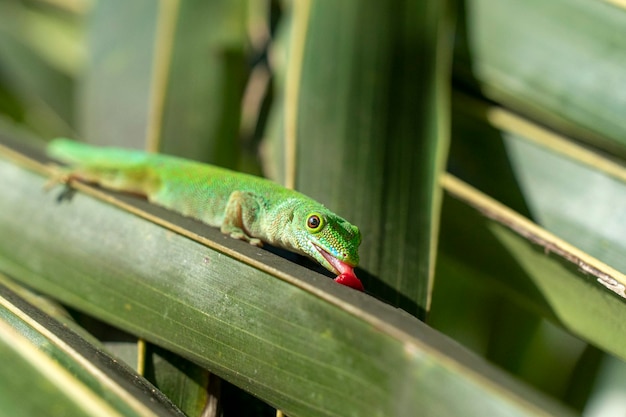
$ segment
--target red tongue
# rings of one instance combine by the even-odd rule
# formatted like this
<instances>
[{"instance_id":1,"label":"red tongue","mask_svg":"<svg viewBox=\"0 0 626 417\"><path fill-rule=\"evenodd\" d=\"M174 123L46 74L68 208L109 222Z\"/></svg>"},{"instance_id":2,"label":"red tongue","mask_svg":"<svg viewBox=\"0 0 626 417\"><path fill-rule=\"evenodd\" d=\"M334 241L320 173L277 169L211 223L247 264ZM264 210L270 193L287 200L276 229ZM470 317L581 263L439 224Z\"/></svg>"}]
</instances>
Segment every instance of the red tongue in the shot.
<instances>
[{"instance_id":1,"label":"red tongue","mask_svg":"<svg viewBox=\"0 0 626 417\"><path fill-rule=\"evenodd\" d=\"M349 271L352 273L343 273L335 278L335 282L355 289L360 291L364 291L364 288L360 280L356 276L353 271Z\"/></svg>"},{"instance_id":2,"label":"red tongue","mask_svg":"<svg viewBox=\"0 0 626 417\"><path fill-rule=\"evenodd\" d=\"M361 282L356 276L353 270L353 266L350 265L338 259L333 257L325 251L318 248L318 250L324 257L335 269L339 271L340 275L335 278L335 282L356 289L360 291L364 291L364 288Z\"/></svg>"}]
</instances>

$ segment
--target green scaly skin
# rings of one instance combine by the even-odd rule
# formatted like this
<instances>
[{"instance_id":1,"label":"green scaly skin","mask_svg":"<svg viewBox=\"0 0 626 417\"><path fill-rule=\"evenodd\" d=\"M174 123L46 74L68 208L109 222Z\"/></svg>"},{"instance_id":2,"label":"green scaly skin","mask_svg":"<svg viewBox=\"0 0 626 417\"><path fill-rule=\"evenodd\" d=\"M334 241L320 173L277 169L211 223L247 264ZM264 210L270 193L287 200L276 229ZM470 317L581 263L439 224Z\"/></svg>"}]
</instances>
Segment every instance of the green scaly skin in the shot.
<instances>
[{"instance_id":1,"label":"green scaly skin","mask_svg":"<svg viewBox=\"0 0 626 417\"><path fill-rule=\"evenodd\" d=\"M213 166L175 157L123 149L96 147L65 139L56 139L49 144L47 151L50 156L70 165L69 178L75 178L88 182L96 183L107 189L144 195L151 202L221 229L223 233L259 246L264 242L306 255L334 273L339 274L336 281L361 290L362 286L352 270L358 263L358 248L362 239L358 228L312 199L298 192L287 189L269 180Z\"/></svg>"}]
</instances>

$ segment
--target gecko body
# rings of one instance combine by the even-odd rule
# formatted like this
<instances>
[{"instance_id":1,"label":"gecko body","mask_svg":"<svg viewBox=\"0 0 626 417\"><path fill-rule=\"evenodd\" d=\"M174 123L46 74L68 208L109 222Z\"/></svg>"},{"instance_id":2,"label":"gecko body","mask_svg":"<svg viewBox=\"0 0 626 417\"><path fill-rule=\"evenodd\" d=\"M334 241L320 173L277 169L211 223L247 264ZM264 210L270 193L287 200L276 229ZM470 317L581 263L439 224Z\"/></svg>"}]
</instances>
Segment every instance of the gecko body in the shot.
<instances>
[{"instance_id":1,"label":"gecko body","mask_svg":"<svg viewBox=\"0 0 626 417\"><path fill-rule=\"evenodd\" d=\"M311 198L266 179L172 156L118 148L96 147L65 139L55 139L48 146L47 151L50 156L69 165L68 178L97 184L105 188L144 196L151 202L220 229L224 233L258 246L264 242L308 256L339 276L334 281L363 291L363 286L352 270L359 263L358 250L361 240L359 229Z\"/></svg>"}]
</instances>

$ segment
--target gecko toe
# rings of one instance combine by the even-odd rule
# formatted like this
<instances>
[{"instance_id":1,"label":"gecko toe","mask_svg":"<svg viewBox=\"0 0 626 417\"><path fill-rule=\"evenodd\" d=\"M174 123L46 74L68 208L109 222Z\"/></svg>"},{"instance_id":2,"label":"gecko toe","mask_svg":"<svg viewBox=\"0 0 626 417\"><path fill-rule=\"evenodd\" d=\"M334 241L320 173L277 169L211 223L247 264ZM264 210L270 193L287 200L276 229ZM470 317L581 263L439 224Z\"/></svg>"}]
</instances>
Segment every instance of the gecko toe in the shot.
<instances>
[{"instance_id":1,"label":"gecko toe","mask_svg":"<svg viewBox=\"0 0 626 417\"><path fill-rule=\"evenodd\" d=\"M251 237L242 232L231 232L229 237L236 239L245 241L249 243L254 246L261 247L262 247L262 242L260 239Z\"/></svg>"},{"instance_id":2,"label":"gecko toe","mask_svg":"<svg viewBox=\"0 0 626 417\"><path fill-rule=\"evenodd\" d=\"M241 232L232 232L229 234L231 238L239 240L247 240L245 235Z\"/></svg>"}]
</instances>

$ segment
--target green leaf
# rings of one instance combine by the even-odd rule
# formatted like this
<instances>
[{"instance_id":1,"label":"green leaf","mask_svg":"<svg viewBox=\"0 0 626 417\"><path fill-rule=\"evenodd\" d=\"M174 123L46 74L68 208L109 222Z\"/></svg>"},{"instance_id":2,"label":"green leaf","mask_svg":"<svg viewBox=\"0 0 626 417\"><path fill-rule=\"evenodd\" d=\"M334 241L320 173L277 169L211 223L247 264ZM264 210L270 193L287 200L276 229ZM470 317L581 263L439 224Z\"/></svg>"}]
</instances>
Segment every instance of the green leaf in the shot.
<instances>
[{"instance_id":1,"label":"green leaf","mask_svg":"<svg viewBox=\"0 0 626 417\"><path fill-rule=\"evenodd\" d=\"M162 391L175 404L188 416L202 416L210 397L213 402L212 406L217 409L217 399L216 392L212 392L213 396L209 396L209 385L213 388L216 383L219 389L219 378L191 362L163 349L150 345L146 348L146 368L143 375Z\"/></svg>"},{"instance_id":2,"label":"green leaf","mask_svg":"<svg viewBox=\"0 0 626 417\"><path fill-rule=\"evenodd\" d=\"M75 333L27 303L6 287L0 284L0 355L4 361L0 371L0 403L3 413L14 416L50 415L55 416L77 415L104 416L183 416L174 406L148 383L117 362L99 347L90 344ZM23 397L26 392L29 398Z\"/></svg>"},{"instance_id":3,"label":"green leaf","mask_svg":"<svg viewBox=\"0 0 626 417\"><path fill-rule=\"evenodd\" d=\"M67 29L76 31L76 24L70 19L59 16L45 17L18 2L1 2L0 7L0 68L2 87L15 96L7 100L16 100L22 108L19 112L25 123L31 129L41 135L66 135L72 133L74 127L73 98L75 85L71 74L66 69L54 62L33 43L33 39L41 39L34 35L38 30L47 33L46 44L47 51L68 51L67 38L55 36ZM70 66L78 66L78 55L64 60ZM64 55L60 52L54 56Z\"/></svg>"},{"instance_id":4,"label":"green leaf","mask_svg":"<svg viewBox=\"0 0 626 417\"><path fill-rule=\"evenodd\" d=\"M82 106L81 120L84 138L93 143L157 150L206 161L211 161L232 167L236 165L240 107L246 77L245 48L245 28L247 5L245 1L223 0L219 1L185 0L156 2L148 0L130 2L119 0L96 3L91 19L89 43L89 65L81 88Z\"/></svg>"},{"instance_id":5,"label":"green leaf","mask_svg":"<svg viewBox=\"0 0 626 417\"><path fill-rule=\"evenodd\" d=\"M620 330L626 314L624 289L626 282L624 275L548 232L504 206L451 176L446 176L444 182L446 192L463 203L446 200L442 228L441 250L456 261L490 279L489 284L506 290L517 301L541 313L544 317L556 319L567 329L597 346L622 358L626 358L626 341L624 333Z\"/></svg>"},{"instance_id":6,"label":"green leaf","mask_svg":"<svg viewBox=\"0 0 626 417\"><path fill-rule=\"evenodd\" d=\"M452 113L451 140L448 164L448 172L458 177L526 217L531 217L531 213L520 188L514 170L509 159L506 146L500 129L488 122L488 115L490 108L486 103L456 92L452 97Z\"/></svg>"},{"instance_id":7,"label":"green leaf","mask_svg":"<svg viewBox=\"0 0 626 417\"><path fill-rule=\"evenodd\" d=\"M0 165L2 204L0 211L0 268L30 286L51 295L65 303L188 358L293 416L388 416L412 416L418 409L432 415L570 415L569 411L520 384L408 314L272 254L223 235L217 231L130 197L113 196L78 183L72 200L59 202L55 194L40 191L45 179L2 158ZM32 169L43 172L43 167L31 164Z\"/></svg>"},{"instance_id":8,"label":"green leaf","mask_svg":"<svg viewBox=\"0 0 626 417\"><path fill-rule=\"evenodd\" d=\"M470 0L463 2L465 23L457 44L455 74L464 83L477 86L488 97L576 138L581 138L626 157L626 120L623 116L623 109L626 102L622 93L626 84L626 76L623 69L626 65L626 37L620 36L626 23L626 11L623 2L577 0L528 1L506 0L495 2L488 0Z\"/></svg>"},{"instance_id":9,"label":"green leaf","mask_svg":"<svg viewBox=\"0 0 626 417\"><path fill-rule=\"evenodd\" d=\"M616 409L615 407L621 407L620 403L622 399L613 396L615 392L622 392L626 387L626 364L621 360L611 357L606 357L601 360L601 364L600 371L597 377L597 383L591 395L587 406L585 410L585 415L594 415L599 416L608 415Z\"/></svg>"},{"instance_id":10,"label":"green leaf","mask_svg":"<svg viewBox=\"0 0 626 417\"><path fill-rule=\"evenodd\" d=\"M98 337L96 344L103 345L105 349L151 383L188 417L202 416L206 407L218 405L219 396L208 390L220 385L220 379L215 376L211 376L207 370L189 361L164 350L85 314L74 311L72 315L80 324L93 334L92 338ZM62 321L66 325L77 331L75 323ZM82 333L87 333L81 326Z\"/></svg>"},{"instance_id":11,"label":"green leaf","mask_svg":"<svg viewBox=\"0 0 626 417\"><path fill-rule=\"evenodd\" d=\"M422 318L429 309L437 231L440 196L437 179L443 167L447 149L447 109L451 18L447 2L433 1L386 2L353 0L340 2L294 2L288 55L284 95L280 100L284 114L274 117L285 124L281 130L275 127L271 133L282 135L280 141L285 148L287 186L293 186L322 202L360 228L364 237L360 250L362 277L366 288L374 294Z\"/></svg>"},{"instance_id":12,"label":"green leaf","mask_svg":"<svg viewBox=\"0 0 626 417\"><path fill-rule=\"evenodd\" d=\"M457 101L455 116L455 134L451 152L451 170L484 192L533 219L544 228L610 266L622 272L626 271L626 262L622 255L626 248L626 243L621 232L626 226L626 220L621 214L626 192L626 169L612 158L584 147L568 138L550 131L498 106L491 106L481 101L464 99Z\"/></svg>"},{"instance_id":13,"label":"green leaf","mask_svg":"<svg viewBox=\"0 0 626 417\"><path fill-rule=\"evenodd\" d=\"M532 132L520 130L504 131L508 152L522 190L535 219L543 227L621 272L626 272L626 261L623 255L626 250L626 243L623 232L626 228L626 219L622 214L622 209L626 203L626 169L605 156L590 151L555 135L533 137Z\"/></svg>"}]
</instances>

